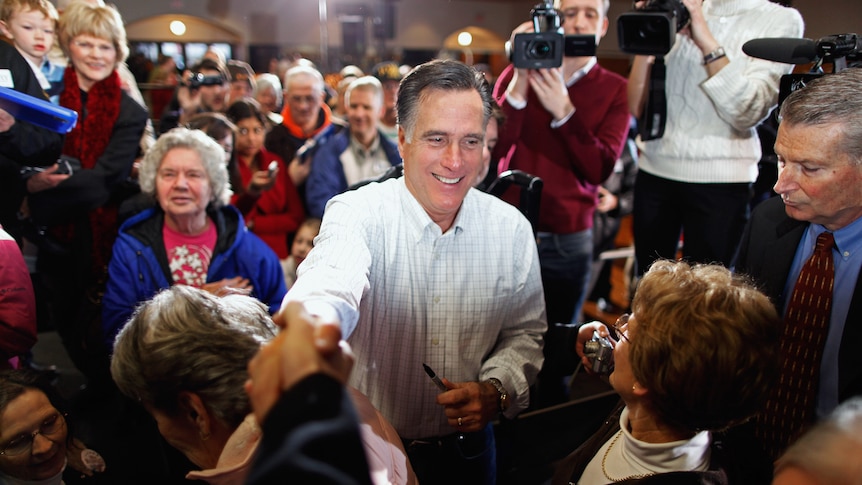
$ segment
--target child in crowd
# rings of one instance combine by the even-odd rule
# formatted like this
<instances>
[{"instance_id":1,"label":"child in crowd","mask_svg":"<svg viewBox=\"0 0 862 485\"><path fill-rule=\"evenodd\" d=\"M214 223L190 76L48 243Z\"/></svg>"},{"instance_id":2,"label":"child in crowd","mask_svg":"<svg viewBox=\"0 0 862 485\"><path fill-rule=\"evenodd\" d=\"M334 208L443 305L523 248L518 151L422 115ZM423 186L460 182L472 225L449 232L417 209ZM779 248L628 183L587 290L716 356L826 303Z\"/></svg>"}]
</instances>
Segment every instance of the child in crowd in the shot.
<instances>
[{"instance_id":1,"label":"child in crowd","mask_svg":"<svg viewBox=\"0 0 862 485\"><path fill-rule=\"evenodd\" d=\"M47 55L55 43L55 31L59 17L56 8L49 0L3 0L0 9L0 30L12 43L29 64L46 93L54 104L59 104L59 93L62 88L62 82L64 71L63 67L49 62Z\"/></svg>"},{"instance_id":2,"label":"child in crowd","mask_svg":"<svg viewBox=\"0 0 862 485\"><path fill-rule=\"evenodd\" d=\"M290 255L285 259L281 261L283 271L286 285L288 289L295 283L297 276L296 272L298 267L304 260L312 248L314 239L318 234L320 230L321 222L320 218L307 218L299 227L291 246Z\"/></svg>"}]
</instances>

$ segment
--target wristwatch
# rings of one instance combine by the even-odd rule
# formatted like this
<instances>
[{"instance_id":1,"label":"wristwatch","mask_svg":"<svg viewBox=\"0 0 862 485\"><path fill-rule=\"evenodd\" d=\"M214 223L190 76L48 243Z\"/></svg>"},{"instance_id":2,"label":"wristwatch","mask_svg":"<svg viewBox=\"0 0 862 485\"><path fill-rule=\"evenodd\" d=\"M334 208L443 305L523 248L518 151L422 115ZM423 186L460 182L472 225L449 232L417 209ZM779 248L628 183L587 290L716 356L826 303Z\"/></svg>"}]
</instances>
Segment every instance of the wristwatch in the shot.
<instances>
[{"instance_id":1,"label":"wristwatch","mask_svg":"<svg viewBox=\"0 0 862 485\"><path fill-rule=\"evenodd\" d=\"M495 388L499 394L499 399L498 403L500 412L504 412L508 409L509 405L509 397L507 392L502 383L499 379L493 377L488 379L488 380Z\"/></svg>"},{"instance_id":2,"label":"wristwatch","mask_svg":"<svg viewBox=\"0 0 862 485\"><path fill-rule=\"evenodd\" d=\"M704 56L703 60L703 64L706 65L718 60L726 56L725 48L720 46L715 49L709 53Z\"/></svg>"}]
</instances>

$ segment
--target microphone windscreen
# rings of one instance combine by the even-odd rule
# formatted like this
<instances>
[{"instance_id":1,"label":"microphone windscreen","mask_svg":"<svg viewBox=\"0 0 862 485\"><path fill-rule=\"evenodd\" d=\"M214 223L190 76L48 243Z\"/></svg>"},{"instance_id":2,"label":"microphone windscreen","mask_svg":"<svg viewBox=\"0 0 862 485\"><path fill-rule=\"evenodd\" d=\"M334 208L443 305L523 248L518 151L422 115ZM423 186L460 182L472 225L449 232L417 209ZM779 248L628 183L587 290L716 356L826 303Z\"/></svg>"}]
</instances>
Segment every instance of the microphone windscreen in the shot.
<instances>
[{"instance_id":1,"label":"microphone windscreen","mask_svg":"<svg viewBox=\"0 0 862 485\"><path fill-rule=\"evenodd\" d=\"M759 39L753 39L743 44L742 49L744 53L752 57L778 62L790 64L805 64L817 60L817 45L813 40L804 38L761 38Z\"/></svg>"}]
</instances>

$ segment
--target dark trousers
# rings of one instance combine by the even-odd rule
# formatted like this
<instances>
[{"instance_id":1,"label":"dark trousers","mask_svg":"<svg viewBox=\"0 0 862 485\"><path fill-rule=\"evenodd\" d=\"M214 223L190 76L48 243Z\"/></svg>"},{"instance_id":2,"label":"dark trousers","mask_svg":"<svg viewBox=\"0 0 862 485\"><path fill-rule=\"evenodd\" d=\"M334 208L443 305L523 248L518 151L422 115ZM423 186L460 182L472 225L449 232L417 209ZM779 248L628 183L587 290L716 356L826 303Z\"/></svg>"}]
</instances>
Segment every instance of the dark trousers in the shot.
<instances>
[{"instance_id":1,"label":"dark trousers","mask_svg":"<svg viewBox=\"0 0 862 485\"><path fill-rule=\"evenodd\" d=\"M449 485L461 483L481 485L483 484L492 485L496 484L496 452L493 425L489 423L482 431L471 433L456 433L446 436L412 440L404 438L403 443L419 483L425 485L432 485L436 484Z\"/></svg>"},{"instance_id":2,"label":"dark trousers","mask_svg":"<svg viewBox=\"0 0 862 485\"><path fill-rule=\"evenodd\" d=\"M657 177L642 170L637 173L634 198L633 227L638 273L643 274L655 260L660 258L675 259L681 233L684 238L682 257L689 262L708 263L718 263L729 266L735 253L750 212L749 205L752 191L750 183L727 183L705 184L679 182Z\"/></svg>"}]
</instances>

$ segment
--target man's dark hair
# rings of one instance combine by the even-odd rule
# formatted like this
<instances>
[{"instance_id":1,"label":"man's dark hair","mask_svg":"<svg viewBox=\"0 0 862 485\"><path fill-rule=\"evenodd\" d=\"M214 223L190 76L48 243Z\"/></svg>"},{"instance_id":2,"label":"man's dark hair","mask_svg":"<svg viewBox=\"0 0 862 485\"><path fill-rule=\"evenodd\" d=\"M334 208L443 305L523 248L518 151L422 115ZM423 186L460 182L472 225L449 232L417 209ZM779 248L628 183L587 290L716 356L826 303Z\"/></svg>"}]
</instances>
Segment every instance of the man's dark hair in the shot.
<instances>
[{"instance_id":1,"label":"man's dark hair","mask_svg":"<svg viewBox=\"0 0 862 485\"><path fill-rule=\"evenodd\" d=\"M437 59L418 66L411 71L401 82L396 106L398 123L405 131L407 140L412 139L412 133L417 117L418 106L424 96L429 95L428 91L460 91L475 90L481 97L484 109L483 127L486 126L492 112L493 100L490 87L482 74L471 67L458 61Z\"/></svg>"},{"instance_id":2,"label":"man's dark hair","mask_svg":"<svg viewBox=\"0 0 862 485\"><path fill-rule=\"evenodd\" d=\"M230 80L230 75L225 65L209 58L203 58L192 66L190 70L195 73L199 72L202 70L217 71L222 77L225 83Z\"/></svg>"}]
</instances>

